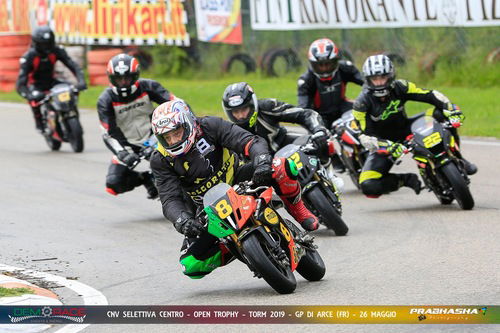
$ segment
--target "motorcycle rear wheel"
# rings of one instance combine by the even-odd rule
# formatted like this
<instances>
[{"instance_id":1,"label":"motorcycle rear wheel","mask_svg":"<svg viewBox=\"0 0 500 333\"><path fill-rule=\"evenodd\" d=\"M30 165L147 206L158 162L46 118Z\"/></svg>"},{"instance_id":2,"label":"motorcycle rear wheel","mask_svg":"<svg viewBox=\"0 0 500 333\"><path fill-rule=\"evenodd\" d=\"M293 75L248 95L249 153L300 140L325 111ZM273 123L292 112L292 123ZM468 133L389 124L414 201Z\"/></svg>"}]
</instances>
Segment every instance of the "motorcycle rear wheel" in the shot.
<instances>
[{"instance_id":1,"label":"motorcycle rear wheel","mask_svg":"<svg viewBox=\"0 0 500 333\"><path fill-rule=\"evenodd\" d=\"M471 193L469 188L464 178L459 171L457 167L454 163L449 163L441 166L441 171L444 176L448 181L452 188L452 192L460 207L464 210L471 210L474 206L474 200Z\"/></svg>"},{"instance_id":2,"label":"motorcycle rear wheel","mask_svg":"<svg viewBox=\"0 0 500 333\"><path fill-rule=\"evenodd\" d=\"M322 279L325 275L326 269L325 265L319 253L315 250L306 249L306 253L301 259L296 269L299 274L303 277L309 281L318 281Z\"/></svg>"},{"instance_id":3,"label":"motorcycle rear wheel","mask_svg":"<svg viewBox=\"0 0 500 333\"><path fill-rule=\"evenodd\" d=\"M328 228L333 230L337 236L343 236L347 234L349 229L348 227L341 217L337 212L333 204L327 197L319 186L315 186L304 194L308 206L312 206L314 210L318 212L319 216L318 217Z\"/></svg>"},{"instance_id":4,"label":"motorcycle rear wheel","mask_svg":"<svg viewBox=\"0 0 500 333\"><path fill-rule=\"evenodd\" d=\"M60 149L62 142L53 138L51 135L45 134L43 135L47 144L51 151L57 151Z\"/></svg>"},{"instance_id":5,"label":"motorcycle rear wheel","mask_svg":"<svg viewBox=\"0 0 500 333\"><path fill-rule=\"evenodd\" d=\"M296 288L296 280L293 273L289 267L285 269L277 263L270 259L273 255L264 245L256 234L251 234L242 241L242 246L245 256L251 265L264 279L274 290L281 294L288 294L293 292Z\"/></svg>"},{"instance_id":6,"label":"motorcycle rear wheel","mask_svg":"<svg viewBox=\"0 0 500 333\"><path fill-rule=\"evenodd\" d=\"M75 117L67 119L67 124L70 132L69 133L68 138L71 145L73 151L77 153L82 152L84 148L83 134L83 130L78 118Z\"/></svg>"}]
</instances>

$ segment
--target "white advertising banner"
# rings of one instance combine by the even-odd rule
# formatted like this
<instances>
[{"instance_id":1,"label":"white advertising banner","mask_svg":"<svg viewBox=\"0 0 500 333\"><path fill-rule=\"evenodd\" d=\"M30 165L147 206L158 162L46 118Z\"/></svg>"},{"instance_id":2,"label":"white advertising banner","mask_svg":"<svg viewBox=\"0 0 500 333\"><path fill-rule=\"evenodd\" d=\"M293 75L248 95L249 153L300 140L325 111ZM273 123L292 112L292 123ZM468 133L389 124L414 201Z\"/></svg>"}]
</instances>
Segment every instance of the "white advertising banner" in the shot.
<instances>
[{"instance_id":1,"label":"white advertising banner","mask_svg":"<svg viewBox=\"0 0 500 333\"><path fill-rule=\"evenodd\" d=\"M290 30L352 28L381 28L412 27L447 26L500 26L500 0L250 0L251 24L253 30Z\"/></svg>"},{"instance_id":2,"label":"white advertising banner","mask_svg":"<svg viewBox=\"0 0 500 333\"><path fill-rule=\"evenodd\" d=\"M217 1L209 0L195 0L196 21L198 40L206 42L234 44L242 44L241 9L241 0L221 0Z\"/></svg>"}]
</instances>

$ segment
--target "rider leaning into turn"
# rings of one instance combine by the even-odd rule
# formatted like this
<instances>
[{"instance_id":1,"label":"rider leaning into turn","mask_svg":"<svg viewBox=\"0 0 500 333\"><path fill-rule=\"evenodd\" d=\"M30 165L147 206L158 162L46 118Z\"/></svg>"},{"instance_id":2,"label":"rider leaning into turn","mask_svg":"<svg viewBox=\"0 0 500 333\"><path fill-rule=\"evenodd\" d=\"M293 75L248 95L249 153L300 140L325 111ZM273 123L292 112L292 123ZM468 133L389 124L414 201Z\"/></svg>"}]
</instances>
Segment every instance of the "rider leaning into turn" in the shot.
<instances>
[{"instance_id":1,"label":"rider leaning into turn","mask_svg":"<svg viewBox=\"0 0 500 333\"><path fill-rule=\"evenodd\" d=\"M268 143L273 152L275 152L284 146L293 142L299 135L286 132L286 128L280 125L280 122L287 122L301 125L307 129L310 133L315 134L315 142L321 151L326 150L328 136L326 130L318 113L313 110L300 108L271 98L261 99L257 99L256 95L250 85L244 82L239 82L227 86L223 94L222 103L223 108L230 121L251 132L265 139Z\"/></svg>"},{"instance_id":2,"label":"rider leaning into turn","mask_svg":"<svg viewBox=\"0 0 500 333\"><path fill-rule=\"evenodd\" d=\"M20 59L20 70L16 85L17 90L20 95L29 101L34 117L37 130L42 131L43 127L42 115L40 111L40 106L36 104L45 97L45 92L49 90L61 81L54 78L55 63L59 60L74 74L78 81L76 88L83 91L87 88L82 70L68 55L66 51L55 44L55 37L53 31L47 26L36 27L32 34L32 43L31 47Z\"/></svg>"},{"instance_id":3,"label":"rider leaning into turn","mask_svg":"<svg viewBox=\"0 0 500 333\"><path fill-rule=\"evenodd\" d=\"M353 113L363 132L359 139L365 147L371 151L363 167L359 180L363 193L370 197L376 197L397 190L403 186L410 187L419 195L421 188L421 183L417 175L412 173L400 174L389 173L395 161L389 157L398 158L403 154L404 150L402 143L411 132L411 123L422 114L412 118L407 117L404 106L407 101L416 101L430 103L436 108L428 110L426 114L431 115L439 121L449 120L453 123L463 121L464 117L460 109L445 96L438 91L419 88L413 83L405 80L396 80L394 68L390 59L384 55L375 55L367 58L363 66L363 72L366 81L362 91L354 103ZM477 167L465 159L460 155L465 167L466 172L470 175L477 171ZM384 146L390 155L382 155L375 151ZM458 133L455 128L451 129L457 143L459 143Z\"/></svg>"},{"instance_id":4,"label":"rider leaning into turn","mask_svg":"<svg viewBox=\"0 0 500 333\"><path fill-rule=\"evenodd\" d=\"M106 178L106 192L115 195L129 191L141 185L145 186L148 193L148 198L153 199L159 195L154 183L151 172L139 172L129 169L140 161L138 153L145 148L143 144L152 137L151 118L154 108L152 102L159 104L172 100L176 97L168 91L159 83L153 80L139 79L139 62L131 56L124 54L115 55L107 64L107 73L111 86L104 91L100 96L97 103L98 116L103 130L103 138L105 145L114 153Z\"/></svg>"},{"instance_id":5,"label":"rider leaning into turn","mask_svg":"<svg viewBox=\"0 0 500 333\"><path fill-rule=\"evenodd\" d=\"M225 247L220 244L218 239L207 232L204 228L204 222L195 217L196 207L202 205L203 196L211 187L221 182L232 184L251 179L257 185L272 185L285 203L290 213L304 228L309 230L317 228L317 218L306 209L300 195L300 186L295 178L298 174L295 165L283 159L273 159L266 143L263 139L231 123L216 117L207 117L197 118L183 101L178 100L165 103L157 107L153 114L152 125L158 141L158 146L151 158L151 166L159 192L164 216L173 223L176 230L186 236L181 251L180 261L184 268L184 274L192 278L201 278L218 267L227 263L231 257ZM253 162L244 164L239 161L239 155L243 155Z\"/></svg>"}]
</instances>

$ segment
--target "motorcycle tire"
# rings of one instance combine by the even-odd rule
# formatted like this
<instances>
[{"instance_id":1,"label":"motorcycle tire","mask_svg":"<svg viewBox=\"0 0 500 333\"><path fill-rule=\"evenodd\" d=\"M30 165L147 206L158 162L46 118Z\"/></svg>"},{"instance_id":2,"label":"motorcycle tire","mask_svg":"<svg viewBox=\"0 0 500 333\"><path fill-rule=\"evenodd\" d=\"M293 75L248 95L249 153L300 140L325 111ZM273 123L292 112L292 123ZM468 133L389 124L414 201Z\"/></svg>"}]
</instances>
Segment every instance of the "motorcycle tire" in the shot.
<instances>
[{"instance_id":1,"label":"motorcycle tire","mask_svg":"<svg viewBox=\"0 0 500 333\"><path fill-rule=\"evenodd\" d=\"M250 264L264 279L274 290L281 294L288 294L293 292L296 288L296 280L293 273L289 267L285 269L271 259L273 256L256 234L251 234L243 240L242 245L243 251L247 260L248 260Z\"/></svg>"},{"instance_id":2,"label":"motorcycle tire","mask_svg":"<svg viewBox=\"0 0 500 333\"><path fill-rule=\"evenodd\" d=\"M356 187L359 191L361 188L359 182L359 173L355 171L355 167L352 160L350 159L352 158L347 155L348 153L344 151L343 150L341 157L342 163L346 166L347 172L352 182Z\"/></svg>"},{"instance_id":3,"label":"motorcycle tire","mask_svg":"<svg viewBox=\"0 0 500 333\"><path fill-rule=\"evenodd\" d=\"M327 197L319 186L315 186L315 187L306 192L304 196L308 205L314 207L314 209L318 214L321 221L325 224L327 228L333 230L337 236L345 236L348 232L349 228L335 209L333 204Z\"/></svg>"},{"instance_id":4,"label":"motorcycle tire","mask_svg":"<svg viewBox=\"0 0 500 333\"><path fill-rule=\"evenodd\" d=\"M322 279L325 275L326 269L325 265L319 253L315 250L306 249L306 253L301 259L296 269L298 273L308 281L318 281Z\"/></svg>"},{"instance_id":5,"label":"motorcycle tire","mask_svg":"<svg viewBox=\"0 0 500 333\"><path fill-rule=\"evenodd\" d=\"M74 117L72 118L67 119L67 123L69 131L69 133L68 138L71 145L73 151L76 153L82 152L84 148L83 134L83 130L80 123L78 118Z\"/></svg>"},{"instance_id":6,"label":"motorcycle tire","mask_svg":"<svg viewBox=\"0 0 500 333\"><path fill-rule=\"evenodd\" d=\"M44 133L44 137L47 144L51 151L57 151L60 149L62 142L53 138L51 135L45 134Z\"/></svg>"},{"instance_id":7,"label":"motorcycle tire","mask_svg":"<svg viewBox=\"0 0 500 333\"><path fill-rule=\"evenodd\" d=\"M460 207L464 210L471 210L474 206L474 200L470 192L470 190L464 178L459 171L457 167L454 163L449 163L441 167L441 171L444 176L448 181L452 188L452 192Z\"/></svg>"}]
</instances>

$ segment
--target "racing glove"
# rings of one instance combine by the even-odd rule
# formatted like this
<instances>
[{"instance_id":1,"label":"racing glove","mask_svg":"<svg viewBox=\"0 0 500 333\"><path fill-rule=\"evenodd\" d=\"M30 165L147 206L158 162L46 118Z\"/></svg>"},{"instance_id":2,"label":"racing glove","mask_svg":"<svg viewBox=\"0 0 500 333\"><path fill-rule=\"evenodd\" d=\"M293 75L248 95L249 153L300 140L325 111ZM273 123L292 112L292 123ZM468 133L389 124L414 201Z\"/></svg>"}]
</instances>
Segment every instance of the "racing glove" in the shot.
<instances>
[{"instance_id":1,"label":"racing glove","mask_svg":"<svg viewBox=\"0 0 500 333\"><path fill-rule=\"evenodd\" d=\"M28 100L38 102L42 100L45 96L42 92L37 90L34 90L30 92Z\"/></svg>"},{"instance_id":2,"label":"racing glove","mask_svg":"<svg viewBox=\"0 0 500 333\"><path fill-rule=\"evenodd\" d=\"M263 154L258 156L254 161L255 168L252 180L256 186L265 185L271 186L273 178L273 170L271 165L272 159L271 155L267 154Z\"/></svg>"},{"instance_id":3,"label":"racing glove","mask_svg":"<svg viewBox=\"0 0 500 333\"><path fill-rule=\"evenodd\" d=\"M406 151L406 147L400 143L388 141L387 144L388 144L387 148L387 152L395 159L397 159L402 156L405 152Z\"/></svg>"},{"instance_id":4,"label":"racing glove","mask_svg":"<svg viewBox=\"0 0 500 333\"><path fill-rule=\"evenodd\" d=\"M127 152L129 151L123 150L117 153L117 155L118 159L122 162L129 167L131 167L138 163L140 161L140 157L137 154L133 153L131 153Z\"/></svg>"},{"instance_id":5,"label":"racing glove","mask_svg":"<svg viewBox=\"0 0 500 333\"><path fill-rule=\"evenodd\" d=\"M186 212L181 212L179 218L174 222L174 226L177 231L182 234L188 237L193 238L198 236L202 233L204 229L204 225L202 221L193 217L192 215Z\"/></svg>"},{"instance_id":6,"label":"racing glove","mask_svg":"<svg viewBox=\"0 0 500 333\"><path fill-rule=\"evenodd\" d=\"M463 121L465 117L460 109L456 104L448 103L448 110L443 110L443 113L453 127L457 128L461 126Z\"/></svg>"},{"instance_id":7,"label":"racing glove","mask_svg":"<svg viewBox=\"0 0 500 333\"><path fill-rule=\"evenodd\" d=\"M322 154L327 152L328 150L328 145L327 141L329 136L327 131L326 128L320 126L316 128L315 129L312 138L312 139L314 143L317 147L318 148L318 152L322 153Z\"/></svg>"},{"instance_id":8,"label":"racing glove","mask_svg":"<svg viewBox=\"0 0 500 333\"><path fill-rule=\"evenodd\" d=\"M82 91L87 89L87 84L85 82L82 82L78 83L75 87L78 91Z\"/></svg>"}]
</instances>

